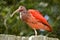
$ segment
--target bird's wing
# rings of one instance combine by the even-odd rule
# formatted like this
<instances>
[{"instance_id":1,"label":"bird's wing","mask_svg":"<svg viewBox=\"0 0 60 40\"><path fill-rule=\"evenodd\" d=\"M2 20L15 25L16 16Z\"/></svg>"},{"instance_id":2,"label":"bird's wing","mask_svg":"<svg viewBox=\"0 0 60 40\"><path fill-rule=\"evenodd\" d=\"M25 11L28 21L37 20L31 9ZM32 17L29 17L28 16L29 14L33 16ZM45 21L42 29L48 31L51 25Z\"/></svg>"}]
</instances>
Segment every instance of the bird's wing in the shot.
<instances>
[{"instance_id":1,"label":"bird's wing","mask_svg":"<svg viewBox=\"0 0 60 40\"><path fill-rule=\"evenodd\" d=\"M48 28L51 28L47 21L43 16L38 10L31 9L27 11L30 13L38 20L42 23L48 26L50 27Z\"/></svg>"}]
</instances>

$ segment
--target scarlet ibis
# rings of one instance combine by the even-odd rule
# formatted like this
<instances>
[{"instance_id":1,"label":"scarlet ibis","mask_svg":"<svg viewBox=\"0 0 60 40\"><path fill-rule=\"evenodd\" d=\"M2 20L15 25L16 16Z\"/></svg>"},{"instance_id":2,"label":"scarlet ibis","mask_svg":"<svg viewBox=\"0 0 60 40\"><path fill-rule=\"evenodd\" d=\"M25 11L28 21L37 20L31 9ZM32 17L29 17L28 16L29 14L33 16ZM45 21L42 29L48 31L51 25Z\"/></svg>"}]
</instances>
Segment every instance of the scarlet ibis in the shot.
<instances>
[{"instance_id":1,"label":"scarlet ibis","mask_svg":"<svg viewBox=\"0 0 60 40\"><path fill-rule=\"evenodd\" d=\"M47 21L43 16L41 13L42 12L37 11L39 10L31 9L27 10L24 6L20 6L16 11L15 10L11 16L12 17L16 12L20 12L20 19L26 23L34 30L36 36L37 34L37 30L36 32L37 28L39 31L41 29L46 30L50 32L52 32L52 28L51 27Z\"/></svg>"}]
</instances>

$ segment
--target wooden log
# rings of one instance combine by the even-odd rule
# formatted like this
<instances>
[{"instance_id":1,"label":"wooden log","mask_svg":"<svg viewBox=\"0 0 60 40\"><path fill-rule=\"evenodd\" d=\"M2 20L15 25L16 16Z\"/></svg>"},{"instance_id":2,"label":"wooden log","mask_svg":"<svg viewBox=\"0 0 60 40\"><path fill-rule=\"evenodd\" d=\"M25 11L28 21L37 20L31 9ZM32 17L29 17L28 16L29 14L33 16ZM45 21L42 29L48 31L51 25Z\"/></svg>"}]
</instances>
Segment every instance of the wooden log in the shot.
<instances>
[{"instance_id":1,"label":"wooden log","mask_svg":"<svg viewBox=\"0 0 60 40\"><path fill-rule=\"evenodd\" d=\"M60 40L57 38L50 38L50 37L46 40Z\"/></svg>"},{"instance_id":2,"label":"wooden log","mask_svg":"<svg viewBox=\"0 0 60 40\"><path fill-rule=\"evenodd\" d=\"M47 40L47 37L42 35L38 35L40 36L33 36L29 37L29 40Z\"/></svg>"},{"instance_id":3,"label":"wooden log","mask_svg":"<svg viewBox=\"0 0 60 40\"><path fill-rule=\"evenodd\" d=\"M17 36L17 38L15 39L20 40L28 40L29 38L30 37L25 37Z\"/></svg>"},{"instance_id":4,"label":"wooden log","mask_svg":"<svg viewBox=\"0 0 60 40\"><path fill-rule=\"evenodd\" d=\"M15 40L16 36L12 35L10 35L0 34L0 40Z\"/></svg>"},{"instance_id":5,"label":"wooden log","mask_svg":"<svg viewBox=\"0 0 60 40\"><path fill-rule=\"evenodd\" d=\"M16 36L16 40L22 40L22 37L20 36Z\"/></svg>"},{"instance_id":6,"label":"wooden log","mask_svg":"<svg viewBox=\"0 0 60 40\"><path fill-rule=\"evenodd\" d=\"M28 37L22 36L24 37L19 36L11 35L0 34L0 40L60 40L58 38L54 38L41 35L37 36L32 36Z\"/></svg>"}]
</instances>

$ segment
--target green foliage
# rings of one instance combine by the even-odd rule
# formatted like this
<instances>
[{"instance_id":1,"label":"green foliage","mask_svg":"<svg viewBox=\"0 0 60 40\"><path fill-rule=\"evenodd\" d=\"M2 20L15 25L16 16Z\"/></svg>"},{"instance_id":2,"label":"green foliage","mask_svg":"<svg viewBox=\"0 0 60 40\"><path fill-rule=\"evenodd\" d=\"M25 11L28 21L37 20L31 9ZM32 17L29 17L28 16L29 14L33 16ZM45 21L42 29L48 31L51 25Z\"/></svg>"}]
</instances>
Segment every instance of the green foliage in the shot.
<instances>
[{"instance_id":1,"label":"green foliage","mask_svg":"<svg viewBox=\"0 0 60 40\"><path fill-rule=\"evenodd\" d=\"M53 37L57 37L60 38L60 20L59 22L60 18L60 0L0 0L0 33L5 34L19 35L24 36L29 36L34 34L34 31L29 27L28 26L26 23L22 22L19 18L19 14L18 13L13 16L15 17L10 18L10 13L11 15L13 11L17 9L20 5L22 5L26 6L27 9L34 8L32 9L36 9L42 12L43 15L47 15L46 14L48 15L50 19L48 20L51 25L53 29L53 31L49 36ZM39 31L38 33L40 34ZM43 4L42 5L42 3L43 3ZM45 6L45 4L46 4L46 5Z\"/></svg>"}]
</instances>

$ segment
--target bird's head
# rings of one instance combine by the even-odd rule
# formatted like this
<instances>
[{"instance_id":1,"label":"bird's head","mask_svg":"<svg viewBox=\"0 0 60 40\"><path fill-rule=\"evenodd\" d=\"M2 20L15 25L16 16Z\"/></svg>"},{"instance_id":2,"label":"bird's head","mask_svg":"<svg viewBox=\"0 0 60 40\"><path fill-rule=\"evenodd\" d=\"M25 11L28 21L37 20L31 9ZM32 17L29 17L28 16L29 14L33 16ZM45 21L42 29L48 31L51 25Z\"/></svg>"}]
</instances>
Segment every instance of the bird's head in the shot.
<instances>
[{"instance_id":1,"label":"bird's head","mask_svg":"<svg viewBox=\"0 0 60 40\"><path fill-rule=\"evenodd\" d=\"M20 7L11 14L13 15L9 15L12 17L16 12L21 12L26 11L26 10L25 6L18 6Z\"/></svg>"},{"instance_id":2,"label":"bird's head","mask_svg":"<svg viewBox=\"0 0 60 40\"><path fill-rule=\"evenodd\" d=\"M17 10L20 12L25 11L26 10L25 6L20 6Z\"/></svg>"}]
</instances>

